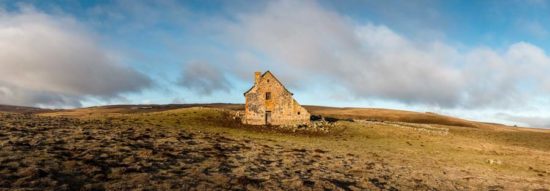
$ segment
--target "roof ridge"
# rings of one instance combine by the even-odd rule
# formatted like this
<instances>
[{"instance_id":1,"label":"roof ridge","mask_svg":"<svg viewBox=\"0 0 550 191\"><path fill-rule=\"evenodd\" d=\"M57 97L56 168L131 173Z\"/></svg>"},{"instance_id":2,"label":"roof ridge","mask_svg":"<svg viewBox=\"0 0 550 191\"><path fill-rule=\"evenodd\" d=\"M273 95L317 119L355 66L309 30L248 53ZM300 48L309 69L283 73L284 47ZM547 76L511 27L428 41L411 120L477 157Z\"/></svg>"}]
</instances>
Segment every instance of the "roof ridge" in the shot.
<instances>
[{"instance_id":1,"label":"roof ridge","mask_svg":"<svg viewBox=\"0 0 550 191\"><path fill-rule=\"evenodd\" d=\"M282 82L269 70L268 70L262 74L260 78L263 78L267 73L268 75L268 73L272 75L275 80L283 87L283 89L292 95L295 95L291 92L290 92ZM256 87L256 82L250 89L245 92L244 91L244 95L245 95L249 92L255 87Z\"/></svg>"}]
</instances>

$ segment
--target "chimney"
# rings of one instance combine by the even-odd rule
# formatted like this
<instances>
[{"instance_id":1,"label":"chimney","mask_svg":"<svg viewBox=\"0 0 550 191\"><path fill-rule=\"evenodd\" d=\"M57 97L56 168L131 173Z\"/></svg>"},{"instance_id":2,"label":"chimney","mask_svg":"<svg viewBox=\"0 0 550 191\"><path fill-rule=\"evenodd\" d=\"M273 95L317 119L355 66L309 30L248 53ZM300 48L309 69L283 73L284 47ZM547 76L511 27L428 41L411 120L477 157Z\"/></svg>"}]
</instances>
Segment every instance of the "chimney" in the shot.
<instances>
[{"instance_id":1,"label":"chimney","mask_svg":"<svg viewBox=\"0 0 550 191\"><path fill-rule=\"evenodd\" d=\"M261 74L262 73L258 71L256 72L255 73L255 84L257 84L259 82Z\"/></svg>"}]
</instances>

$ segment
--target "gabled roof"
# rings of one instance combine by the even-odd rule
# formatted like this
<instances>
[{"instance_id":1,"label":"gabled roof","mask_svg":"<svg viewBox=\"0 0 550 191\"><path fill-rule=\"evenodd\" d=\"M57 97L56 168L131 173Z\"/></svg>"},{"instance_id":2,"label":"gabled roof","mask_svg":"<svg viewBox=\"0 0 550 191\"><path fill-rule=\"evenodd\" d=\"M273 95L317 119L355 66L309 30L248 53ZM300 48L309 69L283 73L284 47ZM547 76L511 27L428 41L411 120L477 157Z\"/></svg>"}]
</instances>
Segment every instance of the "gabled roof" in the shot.
<instances>
[{"instance_id":1,"label":"gabled roof","mask_svg":"<svg viewBox=\"0 0 550 191\"><path fill-rule=\"evenodd\" d=\"M288 90L284 85L285 84L283 84L279 81L275 75L273 75L269 70L267 71L263 74L261 76L262 79L267 73L268 75L268 73L272 75L273 77L284 89L286 91L292 95L294 94ZM250 89L245 92L244 91L244 95L245 95L251 91L256 85L256 82Z\"/></svg>"}]
</instances>

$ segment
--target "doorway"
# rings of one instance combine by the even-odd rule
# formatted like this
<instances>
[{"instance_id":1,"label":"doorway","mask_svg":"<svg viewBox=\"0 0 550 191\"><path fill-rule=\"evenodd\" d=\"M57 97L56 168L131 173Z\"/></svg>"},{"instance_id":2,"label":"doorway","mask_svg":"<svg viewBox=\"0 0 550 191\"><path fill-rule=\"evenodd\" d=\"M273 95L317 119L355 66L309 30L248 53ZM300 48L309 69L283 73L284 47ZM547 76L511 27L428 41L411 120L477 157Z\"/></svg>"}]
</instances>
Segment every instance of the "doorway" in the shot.
<instances>
[{"instance_id":1,"label":"doorway","mask_svg":"<svg viewBox=\"0 0 550 191\"><path fill-rule=\"evenodd\" d=\"M265 123L266 125L270 125L271 123L271 111L266 111L265 116Z\"/></svg>"}]
</instances>

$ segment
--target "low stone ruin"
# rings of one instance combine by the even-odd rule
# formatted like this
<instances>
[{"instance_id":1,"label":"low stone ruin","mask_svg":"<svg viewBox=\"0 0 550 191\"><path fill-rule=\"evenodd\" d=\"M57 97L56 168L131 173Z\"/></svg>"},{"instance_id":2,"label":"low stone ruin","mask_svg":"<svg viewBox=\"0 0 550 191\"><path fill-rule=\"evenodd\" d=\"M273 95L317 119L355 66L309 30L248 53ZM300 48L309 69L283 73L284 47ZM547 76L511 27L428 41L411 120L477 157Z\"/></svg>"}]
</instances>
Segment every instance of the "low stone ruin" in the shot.
<instances>
[{"instance_id":1,"label":"low stone ruin","mask_svg":"<svg viewBox=\"0 0 550 191\"><path fill-rule=\"evenodd\" d=\"M276 125L266 125L262 127L282 130L286 132L300 132L309 133L324 134L329 133L331 129L334 129L337 125L337 121L354 121L351 119L346 119L344 120L336 118L330 117L326 117L319 115L311 115L310 119L310 123L306 124L298 124ZM232 113L231 115L233 120L237 120L240 121L244 115L244 111L227 111Z\"/></svg>"}]
</instances>

